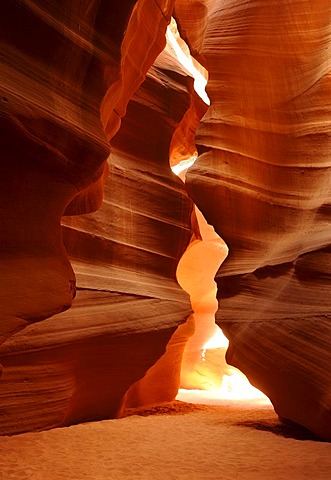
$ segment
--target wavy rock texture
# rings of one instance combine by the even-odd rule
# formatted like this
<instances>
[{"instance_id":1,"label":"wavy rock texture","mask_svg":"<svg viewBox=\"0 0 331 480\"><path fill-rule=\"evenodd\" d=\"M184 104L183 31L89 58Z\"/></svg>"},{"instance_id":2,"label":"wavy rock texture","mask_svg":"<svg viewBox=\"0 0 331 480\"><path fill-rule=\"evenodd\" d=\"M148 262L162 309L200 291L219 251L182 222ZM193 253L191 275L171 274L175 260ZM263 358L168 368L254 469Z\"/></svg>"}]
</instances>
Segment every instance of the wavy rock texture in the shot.
<instances>
[{"instance_id":1,"label":"wavy rock texture","mask_svg":"<svg viewBox=\"0 0 331 480\"><path fill-rule=\"evenodd\" d=\"M182 183L171 171L169 164L169 149L173 134L189 106L190 99L186 86L187 79L177 73L153 68L148 73L147 78L129 104L120 131L112 140L110 174L105 187L105 199L102 208L95 214L79 218L70 217L64 220L64 237L66 248L72 260L80 287L118 291L125 299L128 293L154 299L158 306L158 311L154 313L154 321L147 326L151 335L158 331L163 351L160 360L156 361L147 336L141 352L145 362L149 362L149 367L140 373L142 379L128 390L123 406L128 407L174 399L179 388L181 356L188 337L191 333L190 327L184 326L170 339L175 327L184 322L190 313L189 299L176 282L176 267L192 236L190 222L193 204L187 196ZM146 312L142 309L135 313L136 330L146 323ZM166 312L170 301L174 312L178 312L177 323ZM137 340L134 330L132 335L133 347ZM161 55L157 64L163 63ZM126 376L125 372L120 369L121 375Z\"/></svg>"},{"instance_id":2,"label":"wavy rock texture","mask_svg":"<svg viewBox=\"0 0 331 480\"><path fill-rule=\"evenodd\" d=\"M219 274L220 295L221 299L218 321L230 339L228 360L247 374L258 387L269 395L279 415L305 425L323 438L331 439L330 408L331 380L328 366L330 362L330 269L324 265L327 254L321 250L330 243L330 205L331 111L330 106L331 70L331 7L327 2L317 1L313 8L304 1L190 1L176 0L175 14L181 34L185 37L192 51L209 70L208 94L212 103L200 125L196 139L200 156L188 173L186 183L190 196L229 247L230 253ZM317 251L307 256L301 256L308 251ZM307 267L311 257L314 268ZM193 9L200 14L191 15Z\"/></svg>"},{"instance_id":3,"label":"wavy rock texture","mask_svg":"<svg viewBox=\"0 0 331 480\"><path fill-rule=\"evenodd\" d=\"M196 125L204 114L196 137L199 159L187 174L186 189L209 223L228 245L230 253L218 275L220 305L217 320L231 340L227 360L239 368L272 400L279 417L302 424L324 439L331 439L330 410L330 251L330 171L331 5L323 0L316 0L313 6L304 0L130 0L123 2L100 0L47 2L8 0L2 8L0 108L2 161L0 166L1 196L1 342L11 336L0 349L3 372L0 384L0 432L11 433L57 426L93 419L118 416L127 407L173 399L178 387L183 348L194 327L183 323L191 312L188 297L174 280L178 263L192 236L191 215L195 241L201 238L184 185L169 170L169 150L172 163L195 153L193 141ZM192 81L168 50L150 67L165 45L165 32L174 5L179 28L197 59L209 70L208 92L212 105L207 111L192 91ZM75 276L67 257L66 248L77 276L78 295L71 310L52 317L70 306L75 292Z\"/></svg>"},{"instance_id":4,"label":"wavy rock texture","mask_svg":"<svg viewBox=\"0 0 331 480\"><path fill-rule=\"evenodd\" d=\"M185 320L189 313L189 306L182 302L139 295L133 295L113 292L87 291L79 291L73 307L67 312L31 326L14 336L3 345L1 352L3 371L1 382L1 405L0 434L10 434L56 427L91 420L118 417L122 411L127 392L135 383L135 390L140 386L136 384L164 354L167 343L180 322ZM164 390L163 399L176 394L178 387L172 377L179 376L180 354L187 335L184 331L182 336L175 345L171 360L173 372L168 367L166 376L162 371L163 365L159 365L158 380L163 379ZM154 382L149 388L149 400L153 393L159 394ZM144 399L148 394L148 384L143 390ZM130 398L126 405L135 403ZM136 392L131 398L140 398ZM174 360L177 356L177 366ZM170 390L175 388L175 394Z\"/></svg>"},{"instance_id":5,"label":"wavy rock texture","mask_svg":"<svg viewBox=\"0 0 331 480\"><path fill-rule=\"evenodd\" d=\"M181 356L191 329L185 325L178 329L191 313L189 298L177 283L175 275L178 262L190 240L192 233L190 223L192 204L186 193L182 182L172 172L169 165L169 148L174 133L190 105L191 80L185 74L168 70L171 66L161 55L158 60L159 68L150 68L147 78L129 103L119 133L111 139L112 150L109 161L109 174L104 185L104 200L100 209L94 214L63 217L63 239L77 278L77 297L71 310L29 327L6 342L1 348L1 362L4 368L0 395L4 410L0 424L1 433L13 433L70 424L88 420L120 416L124 408L144 404L173 400L179 388ZM101 115L108 137L113 134L113 113L105 117L112 105L114 89L110 88L101 105ZM84 191L67 207L66 214L81 213L85 209L86 196ZM127 79L124 74L120 87L128 99L132 93L125 83ZM128 48L123 40L122 51ZM50 388L50 376L55 378Z\"/></svg>"},{"instance_id":6,"label":"wavy rock texture","mask_svg":"<svg viewBox=\"0 0 331 480\"><path fill-rule=\"evenodd\" d=\"M2 232L1 255L4 271L2 276L1 301L3 308L0 331L1 340L30 323L62 311L70 306L74 289L74 276L61 240L60 219L65 211L70 214L80 214L95 210L101 204L102 190L107 168L106 161L110 150L108 141L117 131L129 100L165 43L165 32L172 8L171 2L141 0L122 2L120 9L115 2L90 0L68 2L44 3L27 0L9 0L3 8L1 31L1 100L2 160L1 164L2 200L1 218Z\"/></svg>"}]
</instances>

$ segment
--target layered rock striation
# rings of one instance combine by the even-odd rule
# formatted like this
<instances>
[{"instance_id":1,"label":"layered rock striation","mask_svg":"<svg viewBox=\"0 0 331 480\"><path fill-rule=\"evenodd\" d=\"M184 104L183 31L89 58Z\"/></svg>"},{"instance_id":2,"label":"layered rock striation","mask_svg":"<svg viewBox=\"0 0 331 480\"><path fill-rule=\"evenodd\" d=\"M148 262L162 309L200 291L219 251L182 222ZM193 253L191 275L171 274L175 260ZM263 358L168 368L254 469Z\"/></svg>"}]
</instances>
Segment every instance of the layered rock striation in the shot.
<instances>
[{"instance_id":1,"label":"layered rock striation","mask_svg":"<svg viewBox=\"0 0 331 480\"><path fill-rule=\"evenodd\" d=\"M200 253L204 238L193 211L193 202L229 248L229 255L216 276L219 302L217 321L231 341L226 359L243 371L254 384L268 395L280 417L306 426L323 439L331 440L330 315L330 242L331 74L331 6L323 0L316 0L313 7L304 0L175 0L145 0L118 2L102 0L46 2L9 0L2 8L0 105L1 139L1 267L0 362L4 368L0 383L0 432L8 434L121 415L124 408L174 399L178 388L184 346L193 331L190 301L175 279L178 265L186 265L183 285L197 304L206 292L215 295L213 277L218 265L212 250ZM156 60L166 43L165 34L172 12L193 56L208 69L209 109L193 91L193 79L168 47ZM199 158L187 174L185 186L168 167L197 153ZM203 270L211 272L205 283Z\"/></svg>"},{"instance_id":2,"label":"layered rock striation","mask_svg":"<svg viewBox=\"0 0 331 480\"><path fill-rule=\"evenodd\" d=\"M231 340L227 360L246 373L249 379L270 397L279 415L306 426L323 438L331 439L330 409L331 379L327 366L330 362L330 278L329 252L325 249L330 243L330 185L331 123L330 96L331 80L330 29L331 7L323 1L316 2L313 10L305 1L231 1L225 2L176 0L175 14L180 30L194 53L209 71L208 94L212 102L198 129L196 140L200 155L187 175L186 184L189 194L219 235L226 241L230 252L218 274L220 306L217 316L218 322ZM200 14L191 16L192 7Z\"/></svg>"},{"instance_id":3,"label":"layered rock striation","mask_svg":"<svg viewBox=\"0 0 331 480\"><path fill-rule=\"evenodd\" d=\"M165 31L172 9L172 2L140 1L123 2L120 9L114 2L102 1L71 2L63 1L52 5L29 1L9 0L4 7L1 31L1 122L3 159L1 163L2 199L1 219L2 231L1 251L3 268L1 336L2 340L30 323L62 311L70 306L74 292L74 275L61 240L60 218L64 214L80 214L93 211L100 206L102 199L102 188L107 172L107 160L110 151L109 140L117 132L128 101L143 80L148 69L165 45Z\"/></svg>"},{"instance_id":4,"label":"layered rock striation","mask_svg":"<svg viewBox=\"0 0 331 480\"><path fill-rule=\"evenodd\" d=\"M75 272L77 284L77 294L73 307L67 312L26 328L3 344L0 355L3 368L0 396L4 411L0 421L0 431L5 434L72 424L82 421L120 416L124 408L174 399L178 391L182 351L192 330L184 326L176 333L177 327L185 321L191 312L189 298L176 281L177 265L192 236L191 217L193 206L181 181L172 173L169 163L169 150L173 135L191 104L192 81L171 56L158 57L158 67L151 68L140 88L133 94L156 55L165 45L165 27L169 20L166 8L151 2L138 2L128 17L117 54L119 63L117 76L102 98L99 90L89 92L95 102L98 94L100 112L98 126L103 138L111 140L111 151L108 161L102 164L103 173L96 173L97 180L89 186L81 185L77 194L62 212L62 240ZM95 214L87 213L99 206L101 186L105 193L100 209ZM114 75L114 71L107 72L111 65L110 59L103 76ZM155 23L155 15L158 11L159 23ZM94 35L101 34L96 25ZM103 12L105 23L109 13ZM148 5L150 18L144 9ZM119 130L120 118L125 115ZM13 309L16 303L7 303ZM46 203L45 210L51 206Z\"/></svg>"}]
</instances>

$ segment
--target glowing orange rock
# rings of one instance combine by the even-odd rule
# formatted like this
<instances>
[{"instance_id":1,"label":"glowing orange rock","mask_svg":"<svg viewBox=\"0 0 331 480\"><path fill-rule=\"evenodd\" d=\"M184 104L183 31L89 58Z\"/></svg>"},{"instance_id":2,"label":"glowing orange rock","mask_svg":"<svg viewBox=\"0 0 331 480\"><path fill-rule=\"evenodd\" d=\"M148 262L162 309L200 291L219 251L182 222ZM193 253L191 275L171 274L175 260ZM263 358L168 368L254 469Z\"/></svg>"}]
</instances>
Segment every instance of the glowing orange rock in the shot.
<instances>
[{"instance_id":1,"label":"glowing orange rock","mask_svg":"<svg viewBox=\"0 0 331 480\"><path fill-rule=\"evenodd\" d=\"M209 375L201 375L202 363L202 350L209 339L216 333L219 328L215 323L215 314L218 307L218 303L216 297L217 290L214 278L218 269L227 256L228 252L226 244L215 233L213 229L204 220L200 212L196 211L199 218L199 225L201 229L202 240L195 240L190 244L179 262L177 269L177 279L182 288L189 293L194 313L188 321L194 325L194 335L189 339L185 349L182 366L181 385L184 388L205 388L206 378Z\"/></svg>"},{"instance_id":2,"label":"glowing orange rock","mask_svg":"<svg viewBox=\"0 0 331 480\"><path fill-rule=\"evenodd\" d=\"M330 370L324 367L330 363L330 295L325 292L330 289L329 252L324 248L330 245L330 151L331 31L330 26L331 4L322 0L315 2L313 11L305 0L272 2L231 0L223 3L209 0L176 0L175 13L180 32L209 73L207 91L212 103L199 127L196 138L199 157L187 175L186 184L188 192L208 221L229 246L230 254L220 271L218 280L220 304L218 322L230 340L227 360L239 368L270 397L279 415L304 425L326 440L331 438ZM312 269L303 267L312 250L323 259ZM193 7L197 15L190 14ZM295 268L302 261L302 268Z\"/></svg>"}]
</instances>

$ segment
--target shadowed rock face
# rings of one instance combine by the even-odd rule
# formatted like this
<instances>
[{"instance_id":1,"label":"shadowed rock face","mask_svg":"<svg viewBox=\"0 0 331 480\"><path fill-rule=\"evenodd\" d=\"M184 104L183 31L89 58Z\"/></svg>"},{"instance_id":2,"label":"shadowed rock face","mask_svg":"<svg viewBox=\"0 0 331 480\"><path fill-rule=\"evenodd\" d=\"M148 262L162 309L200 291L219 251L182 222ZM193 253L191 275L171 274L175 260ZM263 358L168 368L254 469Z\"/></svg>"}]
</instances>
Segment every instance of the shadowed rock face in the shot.
<instances>
[{"instance_id":1,"label":"shadowed rock face","mask_svg":"<svg viewBox=\"0 0 331 480\"><path fill-rule=\"evenodd\" d=\"M126 1L118 8L117 2L101 1L43 3L39 2L9 0L4 7L1 28L1 51L3 62L1 73L1 137L2 159L1 163L2 201L1 217L2 233L1 252L4 268L1 290L3 308L0 334L2 340L29 323L62 311L70 306L73 294L74 277L61 240L60 219L63 214L80 214L95 210L101 205L103 184L107 173L107 158L110 152L109 139L117 132L127 104L152 63L165 44L164 34L171 10L171 2ZM149 15L153 18L153 23L142 20Z\"/></svg>"},{"instance_id":2,"label":"shadowed rock face","mask_svg":"<svg viewBox=\"0 0 331 480\"><path fill-rule=\"evenodd\" d=\"M330 309L329 295L331 278L330 272L330 251L322 250L317 253L305 254L294 262L272 267L265 267L254 272L236 277L223 277L218 279L222 307L218 313L218 322L230 340L230 346L227 352L227 361L241 369L255 386L265 392L272 401L276 411L283 418L288 418L314 431L320 438L329 439L330 431L330 375L329 371L331 340Z\"/></svg>"},{"instance_id":3,"label":"shadowed rock face","mask_svg":"<svg viewBox=\"0 0 331 480\"><path fill-rule=\"evenodd\" d=\"M4 7L1 29L1 52L3 60L1 72L1 147L3 152L1 161L2 203L6 208L1 209L2 241L1 252L5 273L1 278L1 303L5 306L1 323L2 341L12 332L21 328L29 322L47 317L69 307L73 296L70 286L74 284L74 275L70 266L61 240L60 219L67 206L79 192L99 179L109 152L109 147L100 124L99 105L106 88L102 74L107 61L114 64L115 78L119 75L120 46L124 28L133 5L129 5L119 22L119 38L108 43L108 48L100 45L106 29L105 24L100 30L99 35L95 35L94 25L99 23L97 2L86 2L85 9L81 8L80 2L60 2L44 5L33 2L8 1ZM111 43L113 47L112 57L107 52Z\"/></svg>"},{"instance_id":4,"label":"shadowed rock face","mask_svg":"<svg viewBox=\"0 0 331 480\"><path fill-rule=\"evenodd\" d=\"M175 281L176 268L192 236L201 238L192 215L193 201L229 247L230 254L217 275L219 306L217 321L231 341L226 360L241 369L255 385L268 395L280 416L308 427L323 439L331 440L330 315L330 243L331 74L331 5L323 0L317 0L312 8L305 0L228 0L144 0L120 2L105 0L45 2L8 0L2 9L0 95L1 151L0 177L1 185L1 247L0 332L3 373L0 383L1 433L14 433L121 415L123 408L174 399L178 387L182 351L193 328L184 322L191 312L188 298ZM173 12L192 53L209 71L208 94L212 102L207 112L192 92L192 82L171 55L163 53L151 67L165 44L165 29ZM172 163L194 154L193 135L202 116L195 140L200 156L188 173L185 187L169 170L169 150ZM75 293L75 281L79 290L72 308L67 313Z\"/></svg>"},{"instance_id":5,"label":"shadowed rock face","mask_svg":"<svg viewBox=\"0 0 331 480\"><path fill-rule=\"evenodd\" d=\"M91 420L117 417L121 414L128 389L135 384L139 389L139 381L154 364L164 355L166 347L178 324L186 319L190 310L184 302L157 298L146 295L133 295L122 293L79 290L73 307L65 313L28 327L5 343L1 352L3 371L1 382L1 403L0 432L4 434L51 428ZM164 392L161 400L166 401L170 395L174 396L178 393L170 390L178 387L181 349L188 335L184 332L178 344L171 349L171 368L178 372L168 369L168 378L160 366L157 378L163 378ZM145 388L144 399L148 405L154 388ZM133 404L129 397L124 404ZM154 328L157 323L161 328ZM173 378L178 377L177 383Z\"/></svg>"},{"instance_id":6,"label":"shadowed rock face","mask_svg":"<svg viewBox=\"0 0 331 480\"><path fill-rule=\"evenodd\" d=\"M176 282L175 275L177 265L192 235L190 222L192 204L181 182L172 172L169 165L169 150L173 134L190 106L191 81L183 74L160 68L150 68L146 80L133 96L134 84L138 87L147 64L152 62L165 43L166 14L156 7L164 34L155 22L155 10L151 10L153 25L149 21L130 34L139 37L132 52L132 39L128 34L136 11L139 18L148 19L148 15L142 11L146 2L139 2L129 19L119 52L120 66L116 88L111 84L100 105L100 117L108 138L112 137L112 149L107 168L108 176L102 176L90 186L82 185L77 196L67 205L62 222L62 237L77 278L77 298L69 311L29 327L12 337L1 348L2 375L0 398L5 411L0 422L0 433L13 433L118 416L125 407L174 399L178 391L182 350L191 331L184 327L172 337L177 327L186 320L191 312L189 299ZM100 201L98 194L103 185L104 201L96 214L87 214ZM153 44L149 45L150 57L146 58L142 38L144 31ZM117 136L119 113L126 114ZM163 389L154 387L161 380ZM58 224L59 236L58 241L62 242ZM143 386L138 382L144 377Z\"/></svg>"}]
</instances>

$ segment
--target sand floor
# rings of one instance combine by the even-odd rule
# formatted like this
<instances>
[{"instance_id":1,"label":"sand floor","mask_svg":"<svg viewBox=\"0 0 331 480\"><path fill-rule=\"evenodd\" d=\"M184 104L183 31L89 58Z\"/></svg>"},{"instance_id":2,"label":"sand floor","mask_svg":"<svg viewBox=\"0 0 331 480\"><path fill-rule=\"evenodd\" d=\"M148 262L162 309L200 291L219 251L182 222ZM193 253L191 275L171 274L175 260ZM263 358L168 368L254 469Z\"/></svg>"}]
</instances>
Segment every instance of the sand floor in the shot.
<instances>
[{"instance_id":1,"label":"sand floor","mask_svg":"<svg viewBox=\"0 0 331 480\"><path fill-rule=\"evenodd\" d=\"M152 480L239 480L295 480L299 479L322 480L331 480L331 443L317 441L306 431L282 425L269 405L255 405L251 403L221 403L214 405L195 405L177 401L163 406L132 411L125 418L84 424L41 432L23 434L11 437L0 437L0 480L129 480L133 479Z\"/></svg>"}]
</instances>

